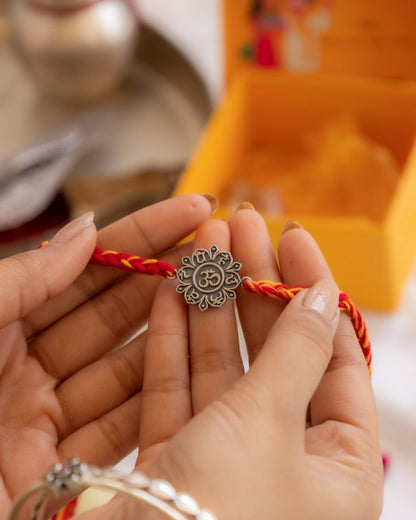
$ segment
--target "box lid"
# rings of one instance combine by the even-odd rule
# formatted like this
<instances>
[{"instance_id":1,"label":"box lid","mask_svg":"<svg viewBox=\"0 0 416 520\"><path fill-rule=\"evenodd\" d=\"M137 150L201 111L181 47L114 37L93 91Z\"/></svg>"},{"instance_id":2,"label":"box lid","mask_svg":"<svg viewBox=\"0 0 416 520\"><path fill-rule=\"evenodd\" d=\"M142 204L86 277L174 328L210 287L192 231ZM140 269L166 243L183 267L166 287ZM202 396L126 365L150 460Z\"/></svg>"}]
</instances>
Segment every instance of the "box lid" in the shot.
<instances>
[{"instance_id":1,"label":"box lid","mask_svg":"<svg viewBox=\"0 0 416 520\"><path fill-rule=\"evenodd\" d=\"M228 80L238 71L245 68L256 67L284 70L335 73L381 77L416 79L416 0L328 0L223 0L225 28L226 75Z\"/></svg>"}]
</instances>

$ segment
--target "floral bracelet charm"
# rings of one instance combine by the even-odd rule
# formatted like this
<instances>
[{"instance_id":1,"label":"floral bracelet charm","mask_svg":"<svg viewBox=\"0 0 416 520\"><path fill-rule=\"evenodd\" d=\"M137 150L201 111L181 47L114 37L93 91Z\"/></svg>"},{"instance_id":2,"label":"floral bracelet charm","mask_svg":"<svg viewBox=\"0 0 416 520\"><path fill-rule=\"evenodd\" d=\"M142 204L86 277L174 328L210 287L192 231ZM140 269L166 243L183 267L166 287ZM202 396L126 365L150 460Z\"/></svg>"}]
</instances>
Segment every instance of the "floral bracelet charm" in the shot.
<instances>
[{"instance_id":1,"label":"floral bracelet charm","mask_svg":"<svg viewBox=\"0 0 416 520\"><path fill-rule=\"evenodd\" d=\"M231 253L220 251L217 246L213 245L210 250L198 249L193 253L191 257L186 256L182 258L183 267L177 270L176 277L179 283L176 290L180 293L184 295L185 299L188 304L197 304L200 310L205 310L209 307L220 307L229 299L236 299L235 289L241 284L241 279L238 272L241 267L240 262L234 262Z\"/></svg>"}]
</instances>

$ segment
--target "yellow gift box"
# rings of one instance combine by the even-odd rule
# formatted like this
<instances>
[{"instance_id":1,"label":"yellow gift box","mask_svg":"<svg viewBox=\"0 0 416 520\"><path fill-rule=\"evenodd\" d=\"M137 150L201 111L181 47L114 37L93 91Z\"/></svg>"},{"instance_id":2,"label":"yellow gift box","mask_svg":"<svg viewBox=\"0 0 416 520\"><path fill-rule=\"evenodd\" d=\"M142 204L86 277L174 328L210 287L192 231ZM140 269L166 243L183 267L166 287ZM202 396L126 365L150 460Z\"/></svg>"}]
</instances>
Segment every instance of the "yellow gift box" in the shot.
<instances>
[{"instance_id":1,"label":"yellow gift box","mask_svg":"<svg viewBox=\"0 0 416 520\"><path fill-rule=\"evenodd\" d=\"M377 309L393 309L399 303L402 289L411 269L416 248L416 80L416 35L412 26L413 0L397 0L394 15L384 6L389 2L377 2L378 8L364 5L358 0L318 1L296 0L242 1L224 0L227 71L227 89L226 96L209 123L198 150L178 183L176 193L207 192L217 196L222 203L216 215L226 219L231 212L225 203L225 195L241 178L251 154L257 150L280 148L297 150L300 136L308 135L345 114L353 114L364 134L373 141L391 152L399 168L399 178L390 202L379 219L367 218L365 210L343 216L340 211L323 215L303 212L263 213L273 240L277 241L283 223L289 219L297 220L314 235L329 262L338 283L359 305ZM373 203L371 187L356 177L351 177L352 189ZM297 191L305 199L307 187L301 184ZM319 38L319 52L311 53L310 47L315 48ZM315 30L308 34L308 22ZM302 43L308 52L302 54ZM380 77L370 77L378 72ZM258 19L263 8L262 19Z\"/></svg>"}]
</instances>

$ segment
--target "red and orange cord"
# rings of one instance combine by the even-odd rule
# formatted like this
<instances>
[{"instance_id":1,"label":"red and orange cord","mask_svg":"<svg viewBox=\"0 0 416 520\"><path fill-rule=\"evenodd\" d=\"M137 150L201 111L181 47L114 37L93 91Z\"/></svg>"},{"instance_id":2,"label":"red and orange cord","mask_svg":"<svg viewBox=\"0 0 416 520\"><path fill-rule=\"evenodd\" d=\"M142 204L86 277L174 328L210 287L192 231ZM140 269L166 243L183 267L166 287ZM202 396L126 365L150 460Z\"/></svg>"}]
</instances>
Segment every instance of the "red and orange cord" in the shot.
<instances>
[{"instance_id":1,"label":"red and orange cord","mask_svg":"<svg viewBox=\"0 0 416 520\"><path fill-rule=\"evenodd\" d=\"M93 253L90 262L98 265L117 267L132 272L168 278L174 278L177 269L172 265L164 261L136 256L132 256L126 253L120 253L115 251L96 248ZM339 298L339 308L347 314L350 318L367 364L369 370L371 373L371 358L372 360L371 346L367 328L361 314L356 306L346 293L341 292ZM244 290L277 299L282 299L289 301L306 287L290 287L282 283L267 281L253 281L247 278L244 278L241 285Z\"/></svg>"},{"instance_id":2,"label":"red and orange cord","mask_svg":"<svg viewBox=\"0 0 416 520\"><path fill-rule=\"evenodd\" d=\"M80 497L76 497L59 511L57 514L52 517L52 520L67 520L71 519L75 516L77 504Z\"/></svg>"},{"instance_id":3,"label":"red and orange cord","mask_svg":"<svg viewBox=\"0 0 416 520\"><path fill-rule=\"evenodd\" d=\"M361 314L356 306L346 293L340 292L339 297L339 306L340 310L345 312L350 318L367 364L369 370L371 373L371 362L372 358L371 345L367 328ZM267 281L254 281L244 277L242 284L242 288L248 292L255 293L278 299L289 301L306 287L301 286L293 287L289 287L283 283Z\"/></svg>"},{"instance_id":4,"label":"red and orange cord","mask_svg":"<svg viewBox=\"0 0 416 520\"><path fill-rule=\"evenodd\" d=\"M166 278L171 278L175 276L176 270L174 266L166 262L160 260L145 258L137 256L132 256L126 253L122 253L110 250L103 250L97 247L96 247L89 262L92 263L107 266L111 266L134 272Z\"/></svg>"},{"instance_id":5,"label":"red and orange cord","mask_svg":"<svg viewBox=\"0 0 416 520\"><path fill-rule=\"evenodd\" d=\"M170 263L155 259L141 257L111 250L106 250L96 247L90 259L90 263L122 269L127 271L165 278L174 278L176 274L176 268ZM371 347L367 328L360 312L354 303L345 292L340 292L339 299L339 308L349 316L370 372L372 356ZM263 281L254 281L246 277L242 281L241 285L243 289L249 292L267 296L276 299L281 299L289 301L297 294L305 288L300 286L296 287L290 287L282 283L262 280ZM48 242L43 242L42 246L46 244Z\"/></svg>"}]
</instances>

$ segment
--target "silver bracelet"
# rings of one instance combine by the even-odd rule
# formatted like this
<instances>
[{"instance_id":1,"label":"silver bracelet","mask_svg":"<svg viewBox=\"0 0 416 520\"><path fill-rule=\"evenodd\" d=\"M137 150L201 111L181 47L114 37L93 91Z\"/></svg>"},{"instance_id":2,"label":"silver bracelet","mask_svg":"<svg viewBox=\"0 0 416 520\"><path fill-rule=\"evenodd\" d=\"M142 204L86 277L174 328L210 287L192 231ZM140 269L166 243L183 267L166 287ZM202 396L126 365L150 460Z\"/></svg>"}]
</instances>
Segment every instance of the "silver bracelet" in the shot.
<instances>
[{"instance_id":1,"label":"silver bracelet","mask_svg":"<svg viewBox=\"0 0 416 520\"><path fill-rule=\"evenodd\" d=\"M88 465L75 458L67 460L64 464L55 464L43 478L26 489L15 501L9 516L9 520L17 520L19 512L28 499L38 492L42 495L33 508L30 520L41 520L43 507L49 496L60 497L67 495L81 492L87 487L94 487L115 492L128 498L151 505L173 520L217 520L216 516L209 510L200 508L196 500L186 493L177 492L170 483L164 480L156 479L152 480L142 473L136 472L126 475L121 474L113 469L102 469Z\"/></svg>"}]
</instances>

